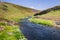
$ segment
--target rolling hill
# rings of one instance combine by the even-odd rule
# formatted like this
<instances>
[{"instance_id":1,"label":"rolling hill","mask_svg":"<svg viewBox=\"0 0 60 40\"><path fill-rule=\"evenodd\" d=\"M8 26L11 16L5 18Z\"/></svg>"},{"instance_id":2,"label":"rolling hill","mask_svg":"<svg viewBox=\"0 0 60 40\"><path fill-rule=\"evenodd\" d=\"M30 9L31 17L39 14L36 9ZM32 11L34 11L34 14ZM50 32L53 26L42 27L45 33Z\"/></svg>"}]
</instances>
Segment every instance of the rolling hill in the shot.
<instances>
[{"instance_id":1,"label":"rolling hill","mask_svg":"<svg viewBox=\"0 0 60 40\"><path fill-rule=\"evenodd\" d=\"M25 7L17 5L10 3L4 2L0 2L0 19L4 19L12 21L19 21L20 18L25 18L23 17L31 16L36 12L38 11L36 10Z\"/></svg>"}]
</instances>

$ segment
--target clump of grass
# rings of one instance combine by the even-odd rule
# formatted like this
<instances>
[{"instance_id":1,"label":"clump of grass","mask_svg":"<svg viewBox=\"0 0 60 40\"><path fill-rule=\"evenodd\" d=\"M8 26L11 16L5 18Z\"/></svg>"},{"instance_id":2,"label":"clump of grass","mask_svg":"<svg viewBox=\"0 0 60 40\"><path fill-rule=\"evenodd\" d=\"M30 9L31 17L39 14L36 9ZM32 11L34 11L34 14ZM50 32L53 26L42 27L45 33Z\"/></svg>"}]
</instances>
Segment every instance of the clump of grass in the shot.
<instances>
[{"instance_id":1,"label":"clump of grass","mask_svg":"<svg viewBox=\"0 0 60 40\"><path fill-rule=\"evenodd\" d=\"M6 26L6 23L4 22L0 22L0 25L2 25Z\"/></svg>"},{"instance_id":2,"label":"clump of grass","mask_svg":"<svg viewBox=\"0 0 60 40\"><path fill-rule=\"evenodd\" d=\"M51 26L55 26L53 25L55 24L54 21L42 19L32 18L28 20L31 20L29 21L39 24Z\"/></svg>"},{"instance_id":3,"label":"clump of grass","mask_svg":"<svg viewBox=\"0 0 60 40\"><path fill-rule=\"evenodd\" d=\"M20 40L25 39L24 35L23 35L19 29L20 28L16 25L17 26L0 26L0 40ZM1 30L2 27L3 30Z\"/></svg>"}]
</instances>

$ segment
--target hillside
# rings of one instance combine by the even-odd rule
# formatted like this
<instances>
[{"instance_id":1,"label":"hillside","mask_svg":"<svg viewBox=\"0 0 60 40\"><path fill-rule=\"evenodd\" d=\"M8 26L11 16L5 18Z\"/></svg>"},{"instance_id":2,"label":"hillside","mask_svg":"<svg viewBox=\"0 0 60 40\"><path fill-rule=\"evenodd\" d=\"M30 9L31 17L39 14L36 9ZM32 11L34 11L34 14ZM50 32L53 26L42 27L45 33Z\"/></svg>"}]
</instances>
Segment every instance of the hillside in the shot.
<instances>
[{"instance_id":1,"label":"hillside","mask_svg":"<svg viewBox=\"0 0 60 40\"><path fill-rule=\"evenodd\" d=\"M12 21L19 21L20 18L25 18L23 17L31 16L36 12L38 12L36 10L24 7L13 4L4 2L2 4L0 1L0 19L6 19ZM35 12L34 12L34 11L35 11Z\"/></svg>"},{"instance_id":2,"label":"hillside","mask_svg":"<svg viewBox=\"0 0 60 40\"><path fill-rule=\"evenodd\" d=\"M37 14L34 15L41 15L38 17L45 19L52 20L56 20L54 21L60 20L60 6L56 6L52 8L50 8L41 12Z\"/></svg>"},{"instance_id":3,"label":"hillside","mask_svg":"<svg viewBox=\"0 0 60 40\"><path fill-rule=\"evenodd\" d=\"M32 16L36 11L37 13L37 10L31 9L26 7L20 6L13 4L4 2L0 2L0 40L26 40L26 39L22 33L21 32L19 28L18 23L19 22L21 18L26 18L24 17Z\"/></svg>"},{"instance_id":4,"label":"hillside","mask_svg":"<svg viewBox=\"0 0 60 40\"><path fill-rule=\"evenodd\" d=\"M30 19L31 22L32 20L32 22L45 25L52 26L59 28L60 28L60 6L55 6L55 7L44 10L39 13L35 14L33 18Z\"/></svg>"}]
</instances>

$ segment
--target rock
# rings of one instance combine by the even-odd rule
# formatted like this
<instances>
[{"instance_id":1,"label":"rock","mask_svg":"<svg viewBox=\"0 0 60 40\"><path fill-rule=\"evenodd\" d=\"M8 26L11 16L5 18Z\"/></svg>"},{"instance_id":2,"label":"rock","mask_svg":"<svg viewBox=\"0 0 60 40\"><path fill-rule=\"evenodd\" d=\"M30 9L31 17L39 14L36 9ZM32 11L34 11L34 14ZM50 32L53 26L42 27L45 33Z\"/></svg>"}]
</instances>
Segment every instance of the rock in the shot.
<instances>
[{"instance_id":1,"label":"rock","mask_svg":"<svg viewBox=\"0 0 60 40\"><path fill-rule=\"evenodd\" d=\"M58 25L60 25L60 21L58 21L54 22Z\"/></svg>"}]
</instances>

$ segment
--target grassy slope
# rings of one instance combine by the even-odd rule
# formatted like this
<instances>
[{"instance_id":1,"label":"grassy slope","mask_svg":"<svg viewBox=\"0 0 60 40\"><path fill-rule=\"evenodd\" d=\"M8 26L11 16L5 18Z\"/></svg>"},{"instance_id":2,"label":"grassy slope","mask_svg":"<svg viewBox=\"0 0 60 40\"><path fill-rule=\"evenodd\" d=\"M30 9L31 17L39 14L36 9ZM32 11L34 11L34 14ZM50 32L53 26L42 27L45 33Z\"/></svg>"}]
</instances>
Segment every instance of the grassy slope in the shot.
<instances>
[{"instance_id":1,"label":"grassy slope","mask_svg":"<svg viewBox=\"0 0 60 40\"><path fill-rule=\"evenodd\" d=\"M54 10L56 11L52 11L46 14L40 16L41 18L51 20L57 21L58 19L60 22L60 10Z\"/></svg>"},{"instance_id":2,"label":"grassy slope","mask_svg":"<svg viewBox=\"0 0 60 40\"><path fill-rule=\"evenodd\" d=\"M35 13L34 12L33 13L34 9L32 9L20 6L8 3L4 2L3 4L2 2L2 6L0 1L0 3L0 40L27 40L25 38L19 29L18 25L9 25L7 24L7 20L10 21L20 22L19 21L19 19L29 16L31 16ZM9 24L14 24L12 23L11 23Z\"/></svg>"},{"instance_id":3,"label":"grassy slope","mask_svg":"<svg viewBox=\"0 0 60 40\"><path fill-rule=\"evenodd\" d=\"M34 15L37 15L33 18L29 20L35 23L46 25L52 26L52 25L56 26L55 22L60 21L60 6L56 6L56 7L51 8L43 11L37 14Z\"/></svg>"},{"instance_id":4,"label":"grassy slope","mask_svg":"<svg viewBox=\"0 0 60 40\"><path fill-rule=\"evenodd\" d=\"M56 20L54 21L59 20L60 20L60 6L56 6L52 8L50 8L48 9L43 11L38 14L40 18L52 20Z\"/></svg>"},{"instance_id":5,"label":"grassy slope","mask_svg":"<svg viewBox=\"0 0 60 40\"><path fill-rule=\"evenodd\" d=\"M2 17L4 16L5 19L15 21L19 21L20 18L23 18L28 16L32 16L34 14L33 9L27 8L20 6L8 3L3 3L0 7L0 15L4 15ZM5 7L6 5L8 7L5 8ZM4 9L2 8L6 9L8 10L3 10ZM1 4L1 3L0 2L0 4ZM4 6L4 5L5 5L5 6Z\"/></svg>"}]
</instances>

